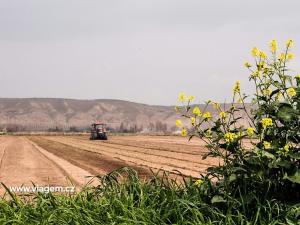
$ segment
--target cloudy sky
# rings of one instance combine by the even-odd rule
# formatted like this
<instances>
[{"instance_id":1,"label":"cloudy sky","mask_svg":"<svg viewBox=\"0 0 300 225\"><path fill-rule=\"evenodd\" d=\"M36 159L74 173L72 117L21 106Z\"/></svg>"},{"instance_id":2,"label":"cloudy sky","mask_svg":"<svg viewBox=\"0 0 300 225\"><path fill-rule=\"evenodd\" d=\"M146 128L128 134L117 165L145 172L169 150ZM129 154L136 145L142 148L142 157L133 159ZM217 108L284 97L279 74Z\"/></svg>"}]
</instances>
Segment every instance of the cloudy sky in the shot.
<instances>
[{"instance_id":1,"label":"cloudy sky","mask_svg":"<svg viewBox=\"0 0 300 225\"><path fill-rule=\"evenodd\" d=\"M300 58L300 0L250 0L244 1L220 0L71 0L0 0L0 97L55 97L85 99L120 99L151 104L160 104L167 105L176 104L178 91L183 91L195 95L198 101L213 99L219 101L229 101L232 84L237 80L241 80L243 89L251 93L251 86L247 81L248 74L243 65L244 61L251 60L250 50L254 45L267 50L269 40L275 38L282 44L289 38L295 39L294 53L298 62ZM290 66L300 73L300 63L295 63Z\"/></svg>"}]
</instances>

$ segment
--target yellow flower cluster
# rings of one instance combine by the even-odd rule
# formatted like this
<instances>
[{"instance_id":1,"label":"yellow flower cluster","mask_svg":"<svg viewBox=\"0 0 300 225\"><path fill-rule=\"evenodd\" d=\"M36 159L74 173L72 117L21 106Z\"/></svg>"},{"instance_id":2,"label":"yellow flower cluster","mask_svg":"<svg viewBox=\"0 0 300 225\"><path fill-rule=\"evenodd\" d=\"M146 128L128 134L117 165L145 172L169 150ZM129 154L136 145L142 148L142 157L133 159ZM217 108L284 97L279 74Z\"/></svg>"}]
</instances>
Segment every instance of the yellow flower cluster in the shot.
<instances>
[{"instance_id":1,"label":"yellow flower cluster","mask_svg":"<svg viewBox=\"0 0 300 225\"><path fill-rule=\"evenodd\" d=\"M227 116L226 112L223 111L219 113L220 118L225 119Z\"/></svg>"},{"instance_id":2,"label":"yellow flower cluster","mask_svg":"<svg viewBox=\"0 0 300 225\"><path fill-rule=\"evenodd\" d=\"M286 144L283 148L284 151L287 152L289 151L289 145Z\"/></svg>"},{"instance_id":3,"label":"yellow flower cluster","mask_svg":"<svg viewBox=\"0 0 300 225\"><path fill-rule=\"evenodd\" d=\"M271 40L270 43L270 48L272 53L275 53L277 51L278 45L276 40Z\"/></svg>"},{"instance_id":4,"label":"yellow flower cluster","mask_svg":"<svg viewBox=\"0 0 300 225\"><path fill-rule=\"evenodd\" d=\"M272 92L272 89L271 88L267 88L263 90L263 95L268 96L270 96Z\"/></svg>"},{"instance_id":5,"label":"yellow flower cluster","mask_svg":"<svg viewBox=\"0 0 300 225\"><path fill-rule=\"evenodd\" d=\"M184 92L180 92L178 96L178 100L181 102L185 102L187 98L186 94Z\"/></svg>"},{"instance_id":6,"label":"yellow flower cluster","mask_svg":"<svg viewBox=\"0 0 300 225\"><path fill-rule=\"evenodd\" d=\"M237 134L231 132L227 132L224 136L225 141L228 143L232 143L238 136Z\"/></svg>"},{"instance_id":7,"label":"yellow flower cluster","mask_svg":"<svg viewBox=\"0 0 300 225\"><path fill-rule=\"evenodd\" d=\"M292 53L288 53L287 55L287 59L290 60L292 60L294 58L294 54Z\"/></svg>"},{"instance_id":8,"label":"yellow flower cluster","mask_svg":"<svg viewBox=\"0 0 300 225\"><path fill-rule=\"evenodd\" d=\"M256 47L254 47L251 51L252 56L255 57L261 57L262 59L266 59L267 58L267 54L263 51L260 50Z\"/></svg>"},{"instance_id":9,"label":"yellow flower cluster","mask_svg":"<svg viewBox=\"0 0 300 225\"><path fill-rule=\"evenodd\" d=\"M236 101L240 104L242 104L244 102L243 99L244 98L240 98Z\"/></svg>"},{"instance_id":10,"label":"yellow flower cluster","mask_svg":"<svg viewBox=\"0 0 300 225\"><path fill-rule=\"evenodd\" d=\"M212 137L212 133L211 129L208 129L205 133L205 137L210 138Z\"/></svg>"},{"instance_id":11,"label":"yellow flower cluster","mask_svg":"<svg viewBox=\"0 0 300 225\"><path fill-rule=\"evenodd\" d=\"M292 88L288 88L287 90L287 94L291 97L293 97L297 94L294 88L290 87Z\"/></svg>"},{"instance_id":12,"label":"yellow flower cluster","mask_svg":"<svg viewBox=\"0 0 300 225\"><path fill-rule=\"evenodd\" d=\"M289 48L293 46L293 40L292 39L288 39L286 42L287 49L288 48Z\"/></svg>"},{"instance_id":13,"label":"yellow flower cluster","mask_svg":"<svg viewBox=\"0 0 300 225\"><path fill-rule=\"evenodd\" d=\"M194 96L189 96L188 99L191 103L195 98Z\"/></svg>"},{"instance_id":14,"label":"yellow flower cluster","mask_svg":"<svg viewBox=\"0 0 300 225\"><path fill-rule=\"evenodd\" d=\"M240 81L236 81L235 86L234 84L233 90L234 94L241 92L240 91Z\"/></svg>"},{"instance_id":15,"label":"yellow flower cluster","mask_svg":"<svg viewBox=\"0 0 300 225\"><path fill-rule=\"evenodd\" d=\"M262 59L266 59L267 58L267 54L265 52L261 51L260 50L259 55Z\"/></svg>"},{"instance_id":16,"label":"yellow flower cluster","mask_svg":"<svg viewBox=\"0 0 300 225\"><path fill-rule=\"evenodd\" d=\"M263 128L266 129L268 127L273 125L273 122L271 118L263 118L261 121Z\"/></svg>"},{"instance_id":17,"label":"yellow flower cluster","mask_svg":"<svg viewBox=\"0 0 300 225\"><path fill-rule=\"evenodd\" d=\"M195 106L197 107L194 107L193 112L193 114L197 116L201 116L202 114L199 107Z\"/></svg>"},{"instance_id":18,"label":"yellow flower cluster","mask_svg":"<svg viewBox=\"0 0 300 225\"><path fill-rule=\"evenodd\" d=\"M252 56L257 57L259 56L260 52L260 50L256 47L255 47L251 50Z\"/></svg>"},{"instance_id":19,"label":"yellow flower cluster","mask_svg":"<svg viewBox=\"0 0 300 225\"><path fill-rule=\"evenodd\" d=\"M203 118L208 120L212 118L210 117L212 117L210 112L206 112L203 114Z\"/></svg>"},{"instance_id":20,"label":"yellow flower cluster","mask_svg":"<svg viewBox=\"0 0 300 225\"><path fill-rule=\"evenodd\" d=\"M180 92L178 96L178 100L183 103L187 101L192 102L193 101L195 97L193 96L187 96L184 92Z\"/></svg>"},{"instance_id":21,"label":"yellow flower cluster","mask_svg":"<svg viewBox=\"0 0 300 225\"><path fill-rule=\"evenodd\" d=\"M254 128L250 127L248 128L247 129L247 134L250 138L251 137L254 135Z\"/></svg>"},{"instance_id":22,"label":"yellow flower cluster","mask_svg":"<svg viewBox=\"0 0 300 225\"><path fill-rule=\"evenodd\" d=\"M280 53L279 58L280 62L281 61L285 60L286 56L286 54L284 53Z\"/></svg>"},{"instance_id":23,"label":"yellow flower cluster","mask_svg":"<svg viewBox=\"0 0 300 225\"><path fill-rule=\"evenodd\" d=\"M260 74L259 71L254 71L251 75L252 78L256 78L259 77Z\"/></svg>"},{"instance_id":24,"label":"yellow flower cluster","mask_svg":"<svg viewBox=\"0 0 300 225\"><path fill-rule=\"evenodd\" d=\"M188 133L186 128L183 127L181 130L181 135L185 137L185 135L186 137ZM181 127L183 125L182 121L178 119L178 121L177 119L175 123L177 127Z\"/></svg>"},{"instance_id":25,"label":"yellow flower cluster","mask_svg":"<svg viewBox=\"0 0 300 225\"><path fill-rule=\"evenodd\" d=\"M195 181L194 185L198 187L199 187L205 182L203 180L199 179Z\"/></svg>"},{"instance_id":26,"label":"yellow flower cluster","mask_svg":"<svg viewBox=\"0 0 300 225\"><path fill-rule=\"evenodd\" d=\"M196 118L195 117L191 117L190 120L191 120L191 124L194 125L196 124Z\"/></svg>"},{"instance_id":27,"label":"yellow flower cluster","mask_svg":"<svg viewBox=\"0 0 300 225\"><path fill-rule=\"evenodd\" d=\"M176 120L176 125L177 127L181 127L182 125L182 121L180 120Z\"/></svg>"},{"instance_id":28,"label":"yellow flower cluster","mask_svg":"<svg viewBox=\"0 0 300 225\"><path fill-rule=\"evenodd\" d=\"M252 66L249 62L245 62L244 65L246 68L250 68Z\"/></svg>"},{"instance_id":29,"label":"yellow flower cluster","mask_svg":"<svg viewBox=\"0 0 300 225\"><path fill-rule=\"evenodd\" d=\"M263 60L267 59L267 54L263 51L262 51L256 47L254 47L253 49L252 47L251 53L253 57L260 57L261 60ZM276 54L276 53L278 49L278 44L276 40L274 39L270 41L269 46L272 53L272 54ZM294 54L292 53L288 53L287 55L284 53L280 53L279 56L279 60L281 61L286 60L284 59L290 60L294 58ZM294 40L290 39L286 41L286 46L287 48L291 48L293 45L293 41ZM248 68L250 68L250 67L248 63L246 64L245 62L245 66ZM258 66L260 66L259 64L258 62ZM260 61L263 62L264 64L264 61Z\"/></svg>"},{"instance_id":30,"label":"yellow flower cluster","mask_svg":"<svg viewBox=\"0 0 300 225\"><path fill-rule=\"evenodd\" d=\"M279 92L275 95L277 96L275 97L278 102L282 97L283 97L281 92Z\"/></svg>"},{"instance_id":31,"label":"yellow flower cluster","mask_svg":"<svg viewBox=\"0 0 300 225\"><path fill-rule=\"evenodd\" d=\"M271 147L271 146L270 142L266 141L265 142L264 140L263 145L265 149L270 149Z\"/></svg>"},{"instance_id":32,"label":"yellow flower cluster","mask_svg":"<svg viewBox=\"0 0 300 225\"><path fill-rule=\"evenodd\" d=\"M182 136L185 137L186 137L188 133L186 128L182 128L181 133Z\"/></svg>"}]
</instances>

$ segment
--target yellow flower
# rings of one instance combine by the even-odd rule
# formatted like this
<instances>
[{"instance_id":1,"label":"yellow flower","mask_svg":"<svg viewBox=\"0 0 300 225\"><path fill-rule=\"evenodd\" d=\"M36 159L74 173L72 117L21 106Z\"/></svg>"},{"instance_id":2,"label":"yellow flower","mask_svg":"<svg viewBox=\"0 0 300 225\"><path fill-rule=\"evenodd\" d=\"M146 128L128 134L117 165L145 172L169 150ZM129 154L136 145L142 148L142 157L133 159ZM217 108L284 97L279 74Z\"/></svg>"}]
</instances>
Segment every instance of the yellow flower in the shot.
<instances>
[{"instance_id":1,"label":"yellow flower","mask_svg":"<svg viewBox=\"0 0 300 225\"><path fill-rule=\"evenodd\" d=\"M206 112L203 114L203 118L209 120L211 117L211 113L210 112Z\"/></svg>"},{"instance_id":2,"label":"yellow flower","mask_svg":"<svg viewBox=\"0 0 300 225\"><path fill-rule=\"evenodd\" d=\"M263 90L263 94L266 96L270 96L272 92L271 88L268 88Z\"/></svg>"},{"instance_id":3,"label":"yellow flower","mask_svg":"<svg viewBox=\"0 0 300 225\"><path fill-rule=\"evenodd\" d=\"M199 187L205 182L203 180L199 179L195 181L194 185L198 187Z\"/></svg>"},{"instance_id":4,"label":"yellow flower","mask_svg":"<svg viewBox=\"0 0 300 225\"><path fill-rule=\"evenodd\" d=\"M245 62L244 65L246 68L250 68L252 66L249 62Z\"/></svg>"},{"instance_id":5,"label":"yellow flower","mask_svg":"<svg viewBox=\"0 0 300 225\"><path fill-rule=\"evenodd\" d=\"M225 119L227 116L226 112L223 111L219 113L220 118Z\"/></svg>"},{"instance_id":6,"label":"yellow flower","mask_svg":"<svg viewBox=\"0 0 300 225\"><path fill-rule=\"evenodd\" d=\"M187 98L186 94L184 92L180 92L178 98L179 101L181 102L185 102Z\"/></svg>"},{"instance_id":7,"label":"yellow flower","mask_svg":"<svg viewBox=\"0 0 300 225\"><path fill-rule=\"evenodd\" d=\"M189 96L188 99L191 103L195 98L194 96Z\"/></svg>"},{"instance_id":8,"label":"yellow flower","mask_svg":"<svg viewBox=\"0 0 300 225\"><path fill-rule=\"evenodd\" d=\"M195 106L197 107L194 107L193 112L194 115L201 116L201 112L199 107Z\"/></svg>"},{"instance_id":9,"label":"yellow flower","mask_svg":"<svg viewBox=\"0 0 300 225\"><path fill-rule=\"evenodd\" d=\"M287 94L291 97L293 97L297 94L294 88L288 88L287 90Z\"/></svg>"},{"instance_id":10,"label":"yellow flower","mask_svg":"<svg viewBox=\"0 0 300 225\"><path fill-rule=\"evenodd\" d=\"M270 149L271 145L270 142L266 141L264 141L263 144L265 149Z\"/></svg>"},{"instance_id":11,"label":"yellow flower","mask_svg":"<svg viewBox=\"0 0 300 225\"><path fill-rule=\"evenodd\" d=\"M300 79L300 74L297 74L295 77L295 79Z\"/></svg>"},{"instance_id":12,"label":"yellow flower","mask_svg":"<svg viewBox=\"0 0 300 225\"><path fill-rule=\"evenodd\" d=\"M282 94L283 93L279 92L275 95L277 96L275 97L278 102L282 97Z\"/></svg>"},{"instance_id":13,"label":"yellow flower","mask_svg":"<svg viewBox=\"0 0 300 225\"><path fill-rule=\"evenodd\" d=\"M189 118L191 119L191 124L194 125L195 125L196 121L196 118L194 117Z\"/></svg>"},{"instance_id":14,"label":"yellow flower","mask_svg":"<svg viewBox=\"0 0 300 225\"><path fill-rule=\"evenodd\" d=\"M294 58L294 54L292 53L288 53L287 56L288 60L292 60Z\"/></svg>"},{"instance_id":15,"label":"yellow flower","mask_svg":"<svg viewBox=\"0 0 300 225\"><path fill-rule=\"evenodd\" d=\"M264 61L262 61L257 64L258 71L261 71L263 68L264 70L264 68L266 64L266 62Z\"/></svg>"},{"instance_id":16,"label":"yellow flower","mask_svg":"<svg viewBox=\"0 0 300 225\"><path fill-rule=\"evenodd\" d=\"M205 137L210 138L212 137L212 132L209 128L205 133Z\"/></svg>"},{"instance_id":17,"label":"yellow flower","mask_svg":"<svg viewBox=\"0 0 300 225\"><path fill-rule=\"evenodd\" d=\"M257 57L259 56L260 50L256 47L254 47L254 49L253 47L251 51L252 55L252 56Z\"/></svg>"},{"instance_id":18,"label":"yellow flower","mask_svg":"<svg viewBox=\"0 0 300 225\"><path fill-rule=\"evenodd\" d=\"M289 48L293 46L293 40L292 39L288 39L286 42L286 47Z\"/></svg>"},{"instance_id":19,"label":"yellow flower","mask_svg":"<svg viewBox=\"0 0 300 225\"><path fill-rule=\"evenodd\" d=\"M289 145L286 144L283 149L286 153L287 152L289 151Z\"/></svg>"},{"instance_id":20,"label":"yellow flower","mask_svg":"<svg viewBox=\"0 0 300 225\"><path fill-rule=\"evenodd\" d=\"M266 59L267 57L266 53L262 51L261 52L260 50L259 55L261 58Z\"/></svg>"},{"instance_id":21,"label":"yellow flower","mask_svg":"<svg viewBox=\"0 0 300 225\"><path fill-rule=\"evenodd\" d=\"M271 52L274 53L277 51L277 45L278 47L277 42L277 41L273 39L272 41L271 39L270 46Z\"/></svg>"},{"instance_id":22,"label":"yellow flower","mask_svg":"<svg viewBox=\"0 0 300 225\"><path fill-rule=\"evenodd\" d=\"M252 73L251 76L253 78L259 77L260 73L259 75L259 71L256 71Z\"/></svg>"},{"instance_id":23,"label":"yellow flower","mask_svg":"<svg viewBox=\"0 0 300 225\"><path fill-rule=\"evenodd\" d=\"M244 99L240 98L236 101L240 104L244 103L243 102L243 100Z\"/></svg>"},{"instance_id":24,"label":"yellow flower","mask_svg":"<svg viewBox=\"0 0 300 225\"><path fill-rule=\"evenodd\" d=\"M225 141L228 143L230 143L234 141L238 136L239 135L235 135L237 134L231 132L227 132L224 136Z\"/></svg>"},{"instance_id":25,"label":"yellow flower","mask_svg":"<svg viewBox=\"0 0 300 225\"><path fill-rule=\"evenodd\" d=\"M250 138L251 137L254 135L254 129L252 127L248 127L250 128L247 128L247 134Z\"/></svg>"},{"instance_id":26,"label":"yellow flower","mask_svg":"<svg viewBox=\"0 0 300 225\"><path fill-rule=\"evenodd\" d=\"M286 54L284 53L280 53L279 58L280 62L281 61L285 60Z\"/></svg>"},{"instance_id":27,"label":"yellow flower","mask_svg":"<svg viewBox=\"0 0 300 225\"><path fill-rule=\"evenodd\" d=\"M185 137L187 136L187 129L186 128L182 128L181 133L182 136Z\"/></svg>"},{"instance_id":28,"label":"yellow flower","mask_svg":"<svg viewBox=\"0 0 300 225\"><path fill-rule=\"evenodd\" d=\"M273 125L273 122L271 118L263 118L261 121L263 128L266 129L268 127Z\"/></svg>"},{"instance_id":29,"label":"yellow flower","mask_svg":"<svg viewBox=\"0 0 300 225\"><path fill-rule=\"evenodd\" d=\"M182 125L182 121L180 120L176 120L176 125L177 127L181 127Z\"/></svg>"},{"instance_id":30,"label":"yellow flower","mask_svg":"<svg viewBox=\"0 0 300 225\"><path fill-rule=\"evenodd\" d=\"M234 94L241 92L240 91L240 81L236 81L235 86L234 84L233 90Z\"/></svg>"}]
</instances>

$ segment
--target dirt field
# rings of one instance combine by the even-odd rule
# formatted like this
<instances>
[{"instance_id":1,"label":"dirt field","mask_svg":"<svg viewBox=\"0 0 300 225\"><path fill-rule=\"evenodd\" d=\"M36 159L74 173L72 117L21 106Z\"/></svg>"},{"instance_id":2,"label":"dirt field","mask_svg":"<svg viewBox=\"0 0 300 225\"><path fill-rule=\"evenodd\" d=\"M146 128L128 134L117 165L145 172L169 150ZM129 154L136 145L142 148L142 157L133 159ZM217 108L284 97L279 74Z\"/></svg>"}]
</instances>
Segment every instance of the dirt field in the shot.
<instances>
[{"instance_id":1,"label":"dirt field","mask_svg":"<svg viewBox=\"0 0 300 225\"><path fill-rule=\"evenodd\" d=\"M44 185L63 186L72 183L79 187L83 186L88 180L85 176L102 175L120 167L127 166L135 168L141 176L147 176L151 174L149 168L155 171L161 169L173 173L179 172L185 175L199 177L199 173L204 173L208 165L219 163L216 159L201 160L201 155L205 150L201 141L195 140L188 142L186 138L177 137L155 136L111 136L108 141L90 141L87 136L41 136L19 137L7 136L0 138L0 181L9 186L30 185L32 182L40 186Z\"/></svg>"}]
</instances>

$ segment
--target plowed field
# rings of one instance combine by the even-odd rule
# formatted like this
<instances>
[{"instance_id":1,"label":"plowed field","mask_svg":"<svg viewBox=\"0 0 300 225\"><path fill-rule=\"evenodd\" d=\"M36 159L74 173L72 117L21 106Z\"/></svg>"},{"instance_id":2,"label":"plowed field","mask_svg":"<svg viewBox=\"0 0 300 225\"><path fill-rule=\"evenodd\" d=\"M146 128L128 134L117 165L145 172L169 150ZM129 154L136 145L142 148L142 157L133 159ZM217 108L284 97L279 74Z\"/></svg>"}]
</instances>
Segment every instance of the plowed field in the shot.
<instances>
[{"instance_id":1,"label":"plowed field","mask_svg":"<svg viewBox=\"0 0 300 225\"><path fill-rule=\"evenodd\" d=\"M193 140L188 142L186 138L167 136L112 136L106 141L90 141L87 136L39 136L19 137L7 136L5 137L0 137L0 181L4 183L8 186L29 185L31 181L37 185L66 185L71 182L78 186L84 185L88 179L86 176L97 175L102 175L124 166L130 166L137 170L141 176L148 176L151 174L150 170L157 171L160 169L173 173L181 173L188 176L199 177L199 173L204 173L206 168L210 165L220 163L215 159L210 159L202 160L201 154L205 153L204 143L198 140Z\"/></svg>"}]
</instances>

